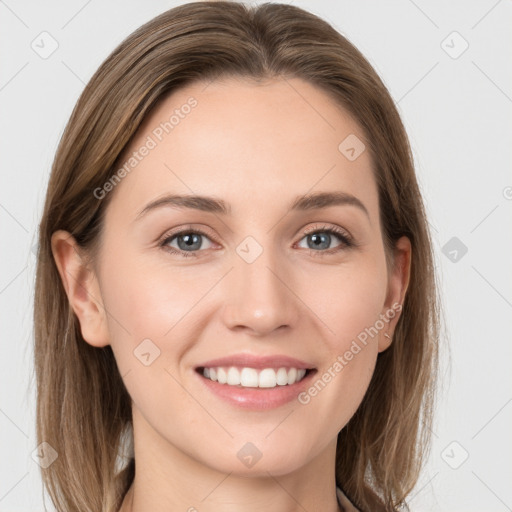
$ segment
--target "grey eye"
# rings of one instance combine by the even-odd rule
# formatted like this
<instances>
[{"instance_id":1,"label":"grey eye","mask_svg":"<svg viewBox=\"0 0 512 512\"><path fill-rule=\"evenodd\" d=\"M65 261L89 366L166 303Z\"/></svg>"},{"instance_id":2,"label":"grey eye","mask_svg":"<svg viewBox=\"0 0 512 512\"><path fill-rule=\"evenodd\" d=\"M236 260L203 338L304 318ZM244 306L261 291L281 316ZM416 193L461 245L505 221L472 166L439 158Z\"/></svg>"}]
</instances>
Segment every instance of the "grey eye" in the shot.
<instances>
[{"instance_id":1,"label":"grey eye","mask_svg":"<svg viewBox=\"0 0 512 512\"><path fill-rule=\"evenodd\" d=\"M164 244L186 252L198 251L197 250L210 248L210 246L204 248L203 239L210 240L204 234L192 232L183 232L174 235L166 240ZM174 241L177 241L178 246L173 246Z\"/></svg>"},{"instance_id":2,"label":"grey eye","mask_svg":"<svg viewBox=\"0 0 512 512\"><path fill-rule=\"evenodd\" d=\"M330 245L334 238L340 239L339 235L328 232L322 231L317 232L308 234L301 240L307 240L307 247L304 248L313 249L318 249L323 250L331 248Z\"/></svg>"}]
</instances>

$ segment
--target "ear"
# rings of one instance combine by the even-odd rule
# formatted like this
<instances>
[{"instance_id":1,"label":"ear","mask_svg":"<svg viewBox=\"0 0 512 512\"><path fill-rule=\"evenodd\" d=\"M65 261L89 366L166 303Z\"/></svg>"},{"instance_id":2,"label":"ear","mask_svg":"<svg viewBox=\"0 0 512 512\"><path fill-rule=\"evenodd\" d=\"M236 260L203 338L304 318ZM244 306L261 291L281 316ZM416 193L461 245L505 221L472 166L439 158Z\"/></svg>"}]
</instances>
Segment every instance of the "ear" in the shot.
<instances>
[{"instance_id":1,"label":"ear","mask_svg":"<svg viewBox=\"0 0 512 512\"><path fill-rule=\"evenodd\" d=\"M52 252L65 290L72 308L79 320L82 336L91 346L102 347L109 344L109 338L106 317L106 312L104 308L98 281L94 271L86 266L85 261L81 254L81 249L72 235L68 231L59 230L52 233L51 242Z\"/></svg>"},{"instance_id":2,"label":"ear","mask_svg":"<svg viewBox=\"0 0 512 512\"><path fill-rule=\"evenodd\" d=\"M384 305L383 316L385 325L379 338L378 351L381 352L387 349L391 345L394 331L399 320L410 278L412 250L410 241L408 237L404 236L395 243L393 266L389 276L387 297Z\"/></svg>"}]
</instances>

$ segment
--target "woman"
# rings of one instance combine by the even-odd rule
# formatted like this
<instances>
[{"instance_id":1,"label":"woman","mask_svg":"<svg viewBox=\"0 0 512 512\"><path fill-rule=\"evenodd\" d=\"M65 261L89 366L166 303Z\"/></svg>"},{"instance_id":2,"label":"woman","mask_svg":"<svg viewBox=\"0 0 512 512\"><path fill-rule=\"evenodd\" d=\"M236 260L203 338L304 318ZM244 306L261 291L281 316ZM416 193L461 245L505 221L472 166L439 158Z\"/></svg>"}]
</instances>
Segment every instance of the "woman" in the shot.
<instances>
[{"instance_id":1,"label":"woman","mask_svg":"<svg viewBox=\"0 0 512 512\"><path fill-rule=\"evenodd\" d=\"M292 5L267 4L252 8L233 2L196 2L173 8L138 29L110 55L87 85L74 110L56 153L41 222L35 300L35 345L38 441L48 443L58 456L43 472L43 480L58 510L104 511L215 510L395 510L405 506L427 452L437 365L438 303L430 236L407 137L391 97L374 70L355 47L323 20Z\"/></svg>"}]
</instances>

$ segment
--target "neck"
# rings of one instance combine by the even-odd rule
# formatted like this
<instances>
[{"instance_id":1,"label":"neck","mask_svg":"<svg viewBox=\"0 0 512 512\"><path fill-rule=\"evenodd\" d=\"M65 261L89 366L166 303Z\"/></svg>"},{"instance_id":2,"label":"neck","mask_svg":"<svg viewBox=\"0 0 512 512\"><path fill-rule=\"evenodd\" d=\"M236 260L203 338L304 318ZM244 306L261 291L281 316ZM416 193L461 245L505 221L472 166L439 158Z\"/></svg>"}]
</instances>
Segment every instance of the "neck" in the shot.
<instances>
[{"instance_id":1,"label":"neck","mask_svg":"<svg viewBox=\"0 0 512 512\"><path fill-rule=\"evenodd\" d=\"M137 512L145 509L145 499L143 496L135 502L134 495L135 486L132 484L125 496L119 512ZM284 500L289 504L284 506L280 505L276 506L276 501L272 502L273 510L287 511L291 512L309 510L313 510L312 505L303 505L294 497L289 500ZM212 510L229 510L231 511L238 510L241 505L230 502L223 509L219 509L217 505L212 503L210 506L202 505L200 510L206 512ZM319 501L329 501L329 505L321 509L327 512L343 512L344 509L338 504L337 499L333 498L332 500L316 500ZM263 506L264 498L258 497L258 501L250 503L254 510L260 510ZM181 509L190 512L198 512L198 509L191 507ZM265 506L266 511L270 510L269 506ZM246 501L244 508L248 506ZM282 488L283 493L287 492ZM335 496L335 494L330 494L330 496Z\"/></svg>"},{"instance_id":2,"label":"neck","mask_svg":"<svg viewBox=\"0 0 512 512\"><path fill-rule=\"evenodd\" d=\"M135 479L125 497L119 512L132 512L180 510L191 512L233 512L241 509L245 512L263 511L268 512L297 512L307 510L322 510L326 512L338 512L342 510L337 501L335 478L335 462L336 438L329 443L322 452L302 466L285 473L272 471L272 467L264 468L262 464L259 471L252 476L238 474L234 471L219 471L179 450L154 432L142 440L142 432L138 432L134 414L134 440L136 467Z\"/></svg>"}]
</instances>

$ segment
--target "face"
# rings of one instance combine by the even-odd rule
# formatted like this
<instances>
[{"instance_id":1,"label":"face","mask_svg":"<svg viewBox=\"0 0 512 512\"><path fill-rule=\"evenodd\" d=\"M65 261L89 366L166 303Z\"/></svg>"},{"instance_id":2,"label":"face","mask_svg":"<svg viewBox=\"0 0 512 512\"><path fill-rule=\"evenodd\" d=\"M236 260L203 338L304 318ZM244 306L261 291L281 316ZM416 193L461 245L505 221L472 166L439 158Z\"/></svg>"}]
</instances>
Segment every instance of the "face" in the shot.
<instances>
[{"instance_id":1,"label":"face","mask_svg":"<svg viewBox=\"0 0 512 512\"><path fill-rule=\"evenodd\" d=\"M307 464L335 442L338 433L355 413L368 387L379 352L388 348L395 327L407 282L407 250L397 253L397 270L387 271L379 213L378 193L369 152L363 148L364 134L356 122L320 90L300 79L275 80L259 84L233 79L209 83L196 83L173 93L159 104L140 129L120 164L128 163L120 181L96 194L111 193L91 293L101 304L95 315L76 308L85 340L96 346L111 345L129 394L140 436L153 439L163 452L182 453L201 464L220 471L256 475L287 473ZM177 200L175 196L205 196L204 200ZM253 467L248 457L261 456Z\"/></svg>"}]
</instances>

